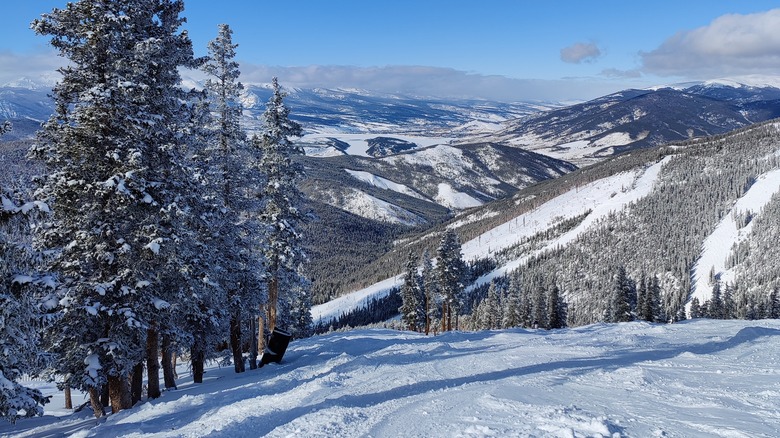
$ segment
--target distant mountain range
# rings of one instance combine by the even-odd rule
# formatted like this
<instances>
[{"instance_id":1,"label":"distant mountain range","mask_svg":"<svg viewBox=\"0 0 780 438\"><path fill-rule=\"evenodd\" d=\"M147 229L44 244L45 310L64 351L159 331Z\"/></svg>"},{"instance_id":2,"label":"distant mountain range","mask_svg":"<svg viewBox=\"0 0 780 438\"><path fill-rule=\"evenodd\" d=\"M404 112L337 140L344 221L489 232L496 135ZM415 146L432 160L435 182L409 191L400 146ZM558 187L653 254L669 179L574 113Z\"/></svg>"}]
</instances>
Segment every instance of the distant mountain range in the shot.
<instances>
[{"instance_id":1,"label":"distant mountain range","mask_svg":"<svg viewBox=\"0 0 780 438\"><path fill-rule=\"evenodd\" d=\"M544 112L507 122L503 130L485 135L483 139L532 150L581 165L590 164L620 152L694 138L725 133L734 129L780 116L780 89L773 85L748 85L732 81L712 81L641 90L633 89L612 94L583 103Z\"/></svg>"}]
</instances>

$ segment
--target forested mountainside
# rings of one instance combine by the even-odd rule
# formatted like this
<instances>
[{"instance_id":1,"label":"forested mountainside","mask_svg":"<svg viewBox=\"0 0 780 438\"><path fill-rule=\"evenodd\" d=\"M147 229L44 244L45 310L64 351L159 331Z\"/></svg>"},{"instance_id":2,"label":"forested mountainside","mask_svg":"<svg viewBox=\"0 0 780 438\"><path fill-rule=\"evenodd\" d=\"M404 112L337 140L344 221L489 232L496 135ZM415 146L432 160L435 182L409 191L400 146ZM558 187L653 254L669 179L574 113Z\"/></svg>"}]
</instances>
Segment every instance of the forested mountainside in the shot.
<instances>
[{"instance_id":1,"label":"forested mountainside","mask_svg":"<svg viewBox=\"0 0 780 438\"><path fill-rule=\"evenodd\" d=\"M353 156L303 157L307 175L305 190L310 198L373 220L414 226L436 224L453 213L512 195L518 190L540 181L557 177L577 168L570 163L520 149L489 143L452 146L440 145L379 158Z\"/></svg>"},{"instance_id":2,"label":"forested mountainside","mask_svg":"<svg viewBox=\"0 0 780 438\"><path fill-rule=\"evenodd\" d=\"M771 307L770 297L780 286L780 260L776 244L780 238L780 122L768 122L716 137L630 152L522 190L512 198L492 203L465 213L430 232L405 241L364 270L365 285L403 273L404 254L435 248L443 229L456 229L463 243L464 258L478 269L471 277L481 276L462 298L464 311L475 309L486 295L488 283L494 280L505 309L515 303L533 307L538 293L557 288L568 308L568 324L579 325L612 319L617 274L623 270L634 291L632 306L636 306L637 293L655 278L660 296L652 319L671 321L690 316L685 307L692 295L704 305L716 288L727 308L722 317L752 318L765 316ZM732 237L722 237L715 230L727 220L737 224ZM720 262L700 267L705 255ZM718 244L707 243L715 236Z\"/></svg>"}]
</instances>

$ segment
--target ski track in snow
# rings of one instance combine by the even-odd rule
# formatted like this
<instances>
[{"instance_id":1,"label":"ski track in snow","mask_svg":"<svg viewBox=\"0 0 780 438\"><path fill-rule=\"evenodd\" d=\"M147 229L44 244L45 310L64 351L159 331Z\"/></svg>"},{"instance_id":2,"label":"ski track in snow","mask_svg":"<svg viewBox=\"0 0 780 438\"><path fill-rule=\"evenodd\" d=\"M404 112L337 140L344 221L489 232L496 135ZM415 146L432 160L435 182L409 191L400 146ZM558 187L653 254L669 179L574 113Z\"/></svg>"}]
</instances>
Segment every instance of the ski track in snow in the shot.
<instances>
[{"instance_id":1,"label":"ski track in snow","mask_svg":"<svg viewBox=\"0 0 780 438\"><path fill-rule=\"evenodd\" d=\"M162 397L97 421L88 410L71 414L60 409L63 399L51 384L43 384L45 391L56 394L44 417L19 420L16 425L0 424L0 436L17 437L71 436L76 437L347 437L370 436L492 437L499 436L580 437L774 437L780 428L780 320L719 321L700 319L666 326L646 323L601 324L553 331L516 329L500 331L452 332L434 336L387 330L357 330L292 341L282 363L236 375L230 367L208 367L204 384L193 385L186 364L180 364L179 390L164 391Z\"/></svg>"},{"instance_id":2,"label":"ski track in snow","mask_svg":"<svg viewBox=\"0 0 780 438\"><path fill-rule=\"evenodd\" d=\"M722 282L727 283L731 282L735 279L733 271L726 269L726 261L733 245L740 242L749 236L753 227L752 221L740 230L732 214L750 211L754 215L758 215L762 209L780 189L780 168L759 176L756 181L744 195L737 200L732 208L724 216L714 230L703 243L701 254L693 269L692 278L693 289L690 299L697 298L702 303L710 298L713 286L709 280L709 273L712 268L715 274L720 276Z\"/></svg>"}]
</instances>

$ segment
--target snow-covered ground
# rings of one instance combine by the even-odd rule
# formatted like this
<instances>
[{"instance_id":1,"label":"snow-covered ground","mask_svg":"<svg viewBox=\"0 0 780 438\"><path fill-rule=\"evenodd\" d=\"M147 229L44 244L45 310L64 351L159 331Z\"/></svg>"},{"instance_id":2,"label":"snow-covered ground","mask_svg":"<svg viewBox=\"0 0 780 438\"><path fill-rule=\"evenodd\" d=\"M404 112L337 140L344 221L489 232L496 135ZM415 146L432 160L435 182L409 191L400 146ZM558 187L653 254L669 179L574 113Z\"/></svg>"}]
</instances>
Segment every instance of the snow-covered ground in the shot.
<instances>
[{"instance_id":1,"label":"snow-covered ground","mask_svg":"<svg viewBox=\"0 0 780 438\"><path fill-rule=\"evenodd\" d=\"M409 188L408 186L380 177L369 172L346 169L343 169L353 177L369 184L375 187L382 189L390 190L420 199L427 199L426 197Z\"/></svg>"},{"instance_id":2,"label":"snow-covered ground","mask_svg":"<svg viewBox=\"0 0 780 438\"><path fill-rule=\"evenodd\" d=\"M445 437L777 437L780 426L780 320L728 321L697 320L671 325L654 325L637 322L612 325L602 324L554 331L520 330L448 333L436 336L386 330L360 330L293 341L282 363L236 375L231 367L207 369L205 383L195 386L185 368L180 371L179 389L162 393L162 397L98 421L88 412L21 420L16 425L0 424L0 436L19 437L259 437L396 437L400 436ZM62 415L61 397L46 409Z\"/></svg>"}]
</instances>

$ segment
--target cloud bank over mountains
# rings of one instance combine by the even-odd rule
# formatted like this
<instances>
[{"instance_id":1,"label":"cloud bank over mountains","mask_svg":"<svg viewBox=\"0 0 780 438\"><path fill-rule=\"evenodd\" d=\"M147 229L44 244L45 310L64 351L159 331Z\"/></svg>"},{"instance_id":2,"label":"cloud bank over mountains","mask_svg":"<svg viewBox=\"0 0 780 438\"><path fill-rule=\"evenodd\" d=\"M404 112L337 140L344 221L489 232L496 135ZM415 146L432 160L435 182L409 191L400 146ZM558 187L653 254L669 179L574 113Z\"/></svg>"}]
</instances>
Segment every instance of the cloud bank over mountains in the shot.
<instances>
[{"instance_id":1,"label":"cloud bank over mountains","mask_svg":"<svg viewBox=\"0 0 780 438\"><path fill-rule=\"evenodd\" d=\"M273 66L249 62L241 62L241 81L248 84L267 83L276 75L285 87L308 88L349 88L425 97L470 98L500 101L539 101L552 102L586 100L628 88L644 88L664 82L670 76L676 81L703 80L744 75L780 75L780 8L760 13L748 14L729 14L718 17L709 24L695 29L683 30L668 38L654 50L637 52L637 64L626 68L604 65L600 72L590 76L555 78L516 78L465 71L443 67L397 65L371 67L343 65ZM0 85L25 83L25 78L51 87L59 77L56 69L65 65L65 60L52 51L27 54L0 50ZM603 50L595 42L578 42L559 50L560 60L566 63L599 65L608 62ZM193 76L198 77L198 72L187 72Z\"/></svg>"},{"instance_id":2,"label":"cloud bank over mountains","mask_svg":"<svg viewBox=\"0 0 780 438\"><path fill-rule=\"evenodd\" d=\"M677 33L663 42L661 46L649 52L640 52L643 72L666 76L682 76L706 79L727 75L742 74L779 73L780 66L780 9L774 9L767 12L743 15L739 14L729 14L719 17L706 26Z\"/></svg>"}]
</instances>

